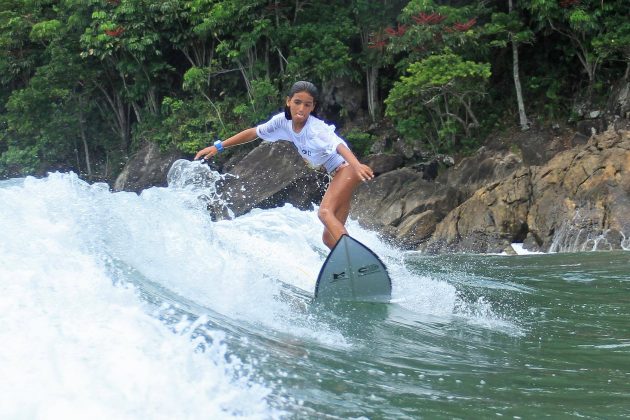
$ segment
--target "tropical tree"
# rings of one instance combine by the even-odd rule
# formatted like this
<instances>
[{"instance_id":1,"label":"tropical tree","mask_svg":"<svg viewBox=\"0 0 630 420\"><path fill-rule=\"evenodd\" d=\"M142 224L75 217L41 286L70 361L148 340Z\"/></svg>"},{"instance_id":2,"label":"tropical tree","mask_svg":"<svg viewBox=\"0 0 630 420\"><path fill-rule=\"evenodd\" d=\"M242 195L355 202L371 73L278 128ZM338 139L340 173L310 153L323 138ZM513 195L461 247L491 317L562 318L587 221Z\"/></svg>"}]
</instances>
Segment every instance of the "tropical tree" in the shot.
<instances>
[{"instance_id":1,"label":"tropical tree","mask_svg":"<svg viewBox=\"0 0 630 420\"><path fill-rule=\"evenodd\" d=\"M453 148L461 143L462 137L471 138L471 129L479 127L479 121L474 111L474 104L483 98L487 82L491 74L489 64L467 61L447 48L442 54L430 56L409 66L407 73L394 86L385 102L387 106L386 115L393 119L399 131L408 138L415 139L430 146L436 152L453 151Z\"/></svg>"},{"instance_id":2,"label":"tropical tree","mask_svg":"<svg viewBox=\"0 0 630 420\"><path fill-rule=\"evenodd\" d=\"M523 23L520 11L514 4L513 0L508 0L508 8L507 13L499 12L492 13L491 21L484 26L484 31L494 38L489 44L494 47L503 48L511 47L512 57L512 76L514 84L519 118L519 123L522 130L528 130L530 123L526 114L521 79L519 49L519 45L533 42L533 32Z\"/></svg>"},{"instance_id":3,"label":"tropical tree","mask_svg":"<svg viewBox=\"0 0 630 420\"><path fill-rule=\"evenodd\" d=\"M391 56L386 53L387 39L394 31L387 26L394 20L403 4L400 2L384 0L380 1L364 0L354 0L352 6L353 15L360 38L361 51L357 60L364 72L368 112L373 122L381 117L381 101L379 97L379 81L381 77L381 70L392 61ZM389 28L390 32L383 28Z\"/></svg>"},{"instance_id":4,"label":"tropical tree","mask_svg":"<svg viewBox=\"0 0 630 420\"><path fill-rule=\"evenodd\" d=\"M557 1L543 0L534 0L529 3L529 8L532 13L533 18L539 22L543 29L547 28L559 34L568 39L573 48L574 53L587 76L587 100L590 101L600 68L605 63L623 56L622 60L628 63L628 42L630 38L630 26L627 21L629 9L626 1L622 0L611 1L591 0L561 0Z\"/></svg>"}]
</instances>

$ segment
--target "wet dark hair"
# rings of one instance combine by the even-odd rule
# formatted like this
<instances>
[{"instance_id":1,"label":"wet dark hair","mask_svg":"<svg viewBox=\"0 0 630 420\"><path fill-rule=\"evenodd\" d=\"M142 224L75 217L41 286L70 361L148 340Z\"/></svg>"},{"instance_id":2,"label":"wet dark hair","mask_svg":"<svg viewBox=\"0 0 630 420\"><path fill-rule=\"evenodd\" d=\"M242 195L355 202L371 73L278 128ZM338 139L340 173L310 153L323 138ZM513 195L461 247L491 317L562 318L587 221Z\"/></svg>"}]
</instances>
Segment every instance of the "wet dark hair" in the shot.
<instances>
[{"instance_id":1,"label":"wet dark hair","mask_svg":"<svg viewBox=\"0 0 630 420\"><path fill-rule=\"evenodd\" d=\"M315 112L316 111L319 97L318 89L313 83L306 81L298 81L293 84L287 96L291 98L297 93L301 92L305 92L309 94L313 97L315 106L313 112L311 112L311 115L317 116ZM289 107L285 105L284 110L285 117L288 121L292 119Z\"/></svg>"}]
</instances>

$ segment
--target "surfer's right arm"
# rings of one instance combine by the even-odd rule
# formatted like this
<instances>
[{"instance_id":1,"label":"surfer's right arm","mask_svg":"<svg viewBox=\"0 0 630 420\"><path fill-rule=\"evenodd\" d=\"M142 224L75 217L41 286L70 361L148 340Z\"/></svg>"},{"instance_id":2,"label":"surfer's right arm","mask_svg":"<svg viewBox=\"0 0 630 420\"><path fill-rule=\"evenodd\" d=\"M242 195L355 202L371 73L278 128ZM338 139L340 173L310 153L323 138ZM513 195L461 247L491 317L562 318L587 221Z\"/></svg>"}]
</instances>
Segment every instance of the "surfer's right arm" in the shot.
<instances>
[{"instance_id":1,"label":"surfer's right arm","mask_svg":"<svg viewBox=\"0 0 630 420\"><path fill-rule=\"evenodd\" d=\"M219 153L219 149L221 149L238 145L249 142L254 140L258 137L256 132L256 128L253 127L248 129L244 130L229 138L223 141L219 141L212 145L198 151L195 156L194 160L201 158L208 159L214 156Z\"/></svg>"}]
</instances>

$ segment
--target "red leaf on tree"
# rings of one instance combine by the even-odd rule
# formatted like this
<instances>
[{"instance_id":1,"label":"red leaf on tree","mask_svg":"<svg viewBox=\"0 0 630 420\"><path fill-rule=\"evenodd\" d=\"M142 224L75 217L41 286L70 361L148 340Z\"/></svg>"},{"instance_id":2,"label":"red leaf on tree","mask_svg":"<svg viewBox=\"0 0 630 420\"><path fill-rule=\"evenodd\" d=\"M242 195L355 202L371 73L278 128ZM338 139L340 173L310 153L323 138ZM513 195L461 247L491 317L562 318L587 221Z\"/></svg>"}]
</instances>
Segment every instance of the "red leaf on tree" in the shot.
<instances>
[{"instance_id":1,"label":"red leaf on tree","mask_svg":"<svg viewBox=\"0 0 630 420\"><path fill-rule=\"evenodd\" d=\"M466 31L476 24L476 18L473 18L468 21L464 23L456 22L451 29L462 32Z\"/></svg>"},{"instance_id":2,"label":"red leaf on tree","mask_svg":"<svg viewBox=\"0 0 630 420\"><path fill-rule=\"evenodd\" d=\"M424 25L432 25L437 24L443 21L447 17L436 13L431 13L429 14L420 12L418 15L412 16L412 18L416 23Z\"/></svg>"},{"instance_id":3,"label":"red leaf on tree","mask_svg":"<svg viewBox=\"0 0 630 420\"><path fill-rule=\"evenodd\" d=\"M370 34L368 42L368 48L373 49L383 49L388 43L387 34L387 30L392 28L386 28L385 32L381 31L374 33Z\"/></svg>"},{"instance_id":4,"label":"red leaf on tree","mask_svg":"<svg viewBox=\"0 0 630 420\"><path fill-rule=\"evenodd\" d=\"M386 33L391 36L396 36L398 31L390 27L387 27L385 30Z\"/></svg>"},{"instance_id":5,"label":"red leaf on tree","mask_svg":"<svg viewBox=\"0 0 630 420\"><path fill-rule=\"evenodd\" d=\"M118 5L120 2L120 0L106 0L109 1L107 2L111 4Z\"/></svg>"},{"instance_id":6,"label":"red leaf on tree","mask_svg":"<svg viewBox=\"0 0 630 420\"><path fill-rule=\"evenodd\" d=\"M381 41L378 41L372 42L368 44L368 48L373 49L380 49L384 48L387 44L387 41L385 40Z\"/></svg>"},{"instance_id":7,"label":"red leaf on tree","mask_svg":"<svg viewBox=\"0 0 630 420\"><path fill-rule=\"evenodd\" d=\"M397 29L395 29L391 27L386 27L385 31L388 36L394 36L396 37L401 36L405 34L407 30L407 25L399 25Z\"/></svg>"},{"instance_id":8,"label":"red leaf on tree","mask_svg":"<svg viewBox=\"0 0 630 420\"><path fill-rule=\"evenodd\" d=\"M123 27L117 27L116 29L112 30L106 30L104 31L106 35L113 37L117 37L121 35L125 31Z\"/></svg>"}]
</instances>

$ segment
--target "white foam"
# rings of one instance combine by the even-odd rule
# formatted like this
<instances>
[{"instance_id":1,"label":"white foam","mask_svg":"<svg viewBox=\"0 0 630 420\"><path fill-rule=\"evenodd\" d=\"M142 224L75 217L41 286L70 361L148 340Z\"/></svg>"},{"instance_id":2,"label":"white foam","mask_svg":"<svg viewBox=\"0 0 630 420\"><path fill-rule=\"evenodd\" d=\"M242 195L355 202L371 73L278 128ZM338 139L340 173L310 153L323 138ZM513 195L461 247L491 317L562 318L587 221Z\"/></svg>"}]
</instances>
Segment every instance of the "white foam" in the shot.
<instances>
[{"instance_id":1,"label":"white foam","mask_svg":"<svg viewBox=\"0 0 630 420\"><path fill-rule=\"evenodd\" d=\"M43 180L26 179L23 186L0 187L0 200L3 204L0 220L0 319L0 366L2 373L0 384L0 418L212 418L227 417L268 418L274 415L266 400L270 390L257 379L242 374L244 367L237 357L225 357L230 353L219 331L206 331L212 340L204 352L198 350L198 342L188 334L175 334L157 319L149 315L133 288L113 285L101 258L95 253L93 245L102 245L108 236L92 237L96 223L107 216L96 210L106 207L109 199L118 203L135 199L130 195L110 194L102 185L90 187L72 175L54 174ZM104 223L100 229L106 231L112 227ZM108 232L115 237L123 232Z\"/></svg>"},{"instance_id":2,"label":"white foam","mask_svg":"<svg viewBox=\"0 0 630 420\"><path fill-rule=\"evenodd\" d=\"M511 246L513 248L517 255L527 255L544 254L543 252L531 251L528 250L524 248L524 244L522 243L512 243Z\"/></svg>"}]
</instances>

